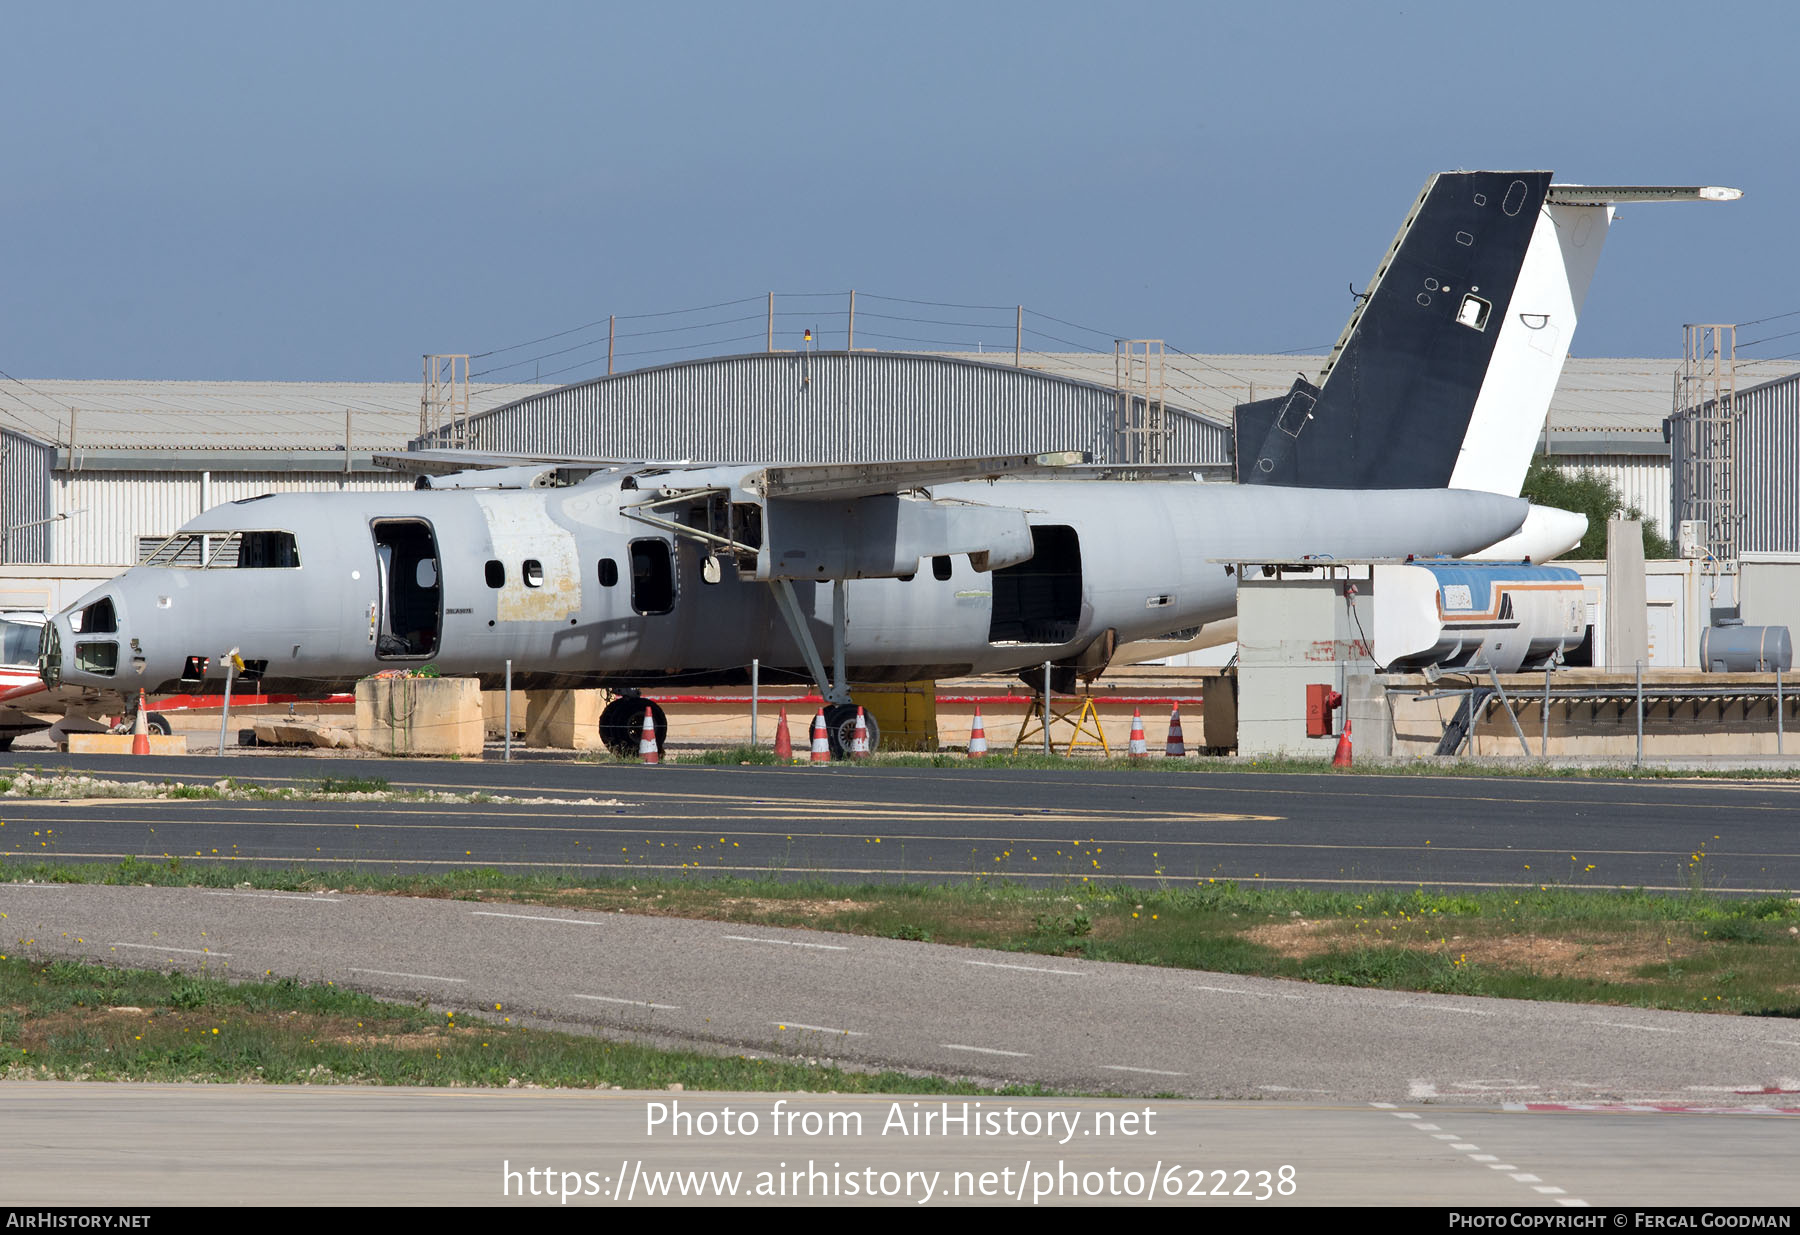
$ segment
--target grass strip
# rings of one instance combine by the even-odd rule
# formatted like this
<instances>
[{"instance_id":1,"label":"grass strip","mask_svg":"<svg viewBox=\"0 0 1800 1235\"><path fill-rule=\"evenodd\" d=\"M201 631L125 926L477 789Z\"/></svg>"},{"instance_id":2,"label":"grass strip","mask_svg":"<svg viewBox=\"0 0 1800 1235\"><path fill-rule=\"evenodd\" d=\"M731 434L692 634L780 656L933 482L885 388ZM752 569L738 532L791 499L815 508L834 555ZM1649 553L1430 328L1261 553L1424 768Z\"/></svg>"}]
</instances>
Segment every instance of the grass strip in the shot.
<instances>
[{"instance_id":1,"label":"grass strip","mask_svg":"<svg viewBox=\"0 0 1800 1235\"><path fill-rule=\"evenodd\" d=\"M1787 1017L1800 1016L1800 901L1786 896L1732 897L1708 889L1703 850L1690 863L1690 890L1673 896L1628 889L1597 891L1547 882L1491 891L1285 889L1220 881L1152 889L1078 883L1045 887L984 878L941 884L846 884L761 878L595 878L586 874L522 874L483 868L425 875L359 870L314 871L136 859L113 865L36 862L0 863L0 879L392 894L698 918L1357 986L1444 993Z\"/></svg>"},{"instance_id":2,"label":"grass strip","mask_svg":"<svg viewBox=\"0 0 1800 1235\"><path fill-rule=\"evenodd\" d=\"M1139 759L1082 754L1071 756L999 752L971 761L962 750L929 753L883 752L854 763L813 764L802 757L795 766L825 770L855 766L892 768L1138 771L1148 773L1233 773L1565 779L1759 779L1780 780L1800 778L1800 768L1770 767L1734 769L1685 769L1653 765L1607 764L1578 765L1520 758L1484 760L1442 757L1407 759L1363 759L1347 768L1333 767L1328 758L1253 758L1199 756L1173 759L1156 755ZM771 749L736 747L667 755L667 763L720 766L779 766ZM607 763L637 763L636 757L616 757L603 750L583 753L583 761Z\"/></svg>"},{"instance_id":3,"label":"grass strip","mask_svg":"<svg viewBox=\"0 0 1800 1235\"><path fill-rule=\"evenodd\" d=\"M794 1060L661 1049L519 1025L500 1007L480 1017L385 1001L335 987L282 979L236 982L211 974L120 969L68 960L44 961L10 955L0 960L0 1077L171 1082L355 1083L389 1085L725 1090L1033 1095L1055 1092L1032 1086L991 1087L904 1072L862 1072ZM779 1054L818 1049L814 1043L782 1041L799 1035L772 1029L769 1050Z\"/></svg>"}]
</instances>

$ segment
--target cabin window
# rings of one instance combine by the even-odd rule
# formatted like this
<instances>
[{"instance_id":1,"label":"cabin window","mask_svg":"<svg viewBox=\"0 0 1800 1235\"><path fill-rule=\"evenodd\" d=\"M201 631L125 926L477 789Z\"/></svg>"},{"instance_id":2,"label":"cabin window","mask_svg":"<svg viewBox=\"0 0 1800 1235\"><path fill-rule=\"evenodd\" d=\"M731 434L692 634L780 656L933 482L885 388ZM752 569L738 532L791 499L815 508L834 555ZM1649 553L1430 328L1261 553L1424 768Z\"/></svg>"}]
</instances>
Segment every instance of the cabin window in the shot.
<instances>
[{"instance_id":1,"label":"cabin window","mask_svg":"<svg viewBox=\"0 0 1800 1235\"><path fill-rule=\"evenodd\" d=\"M525 586L533 588L540 588L543 584L543 570L541 562L535 559L526 559L522 565L522 576Z\"/></svg>"},{"instance_id":2,"label":"cabin window","mask_svg":"<svg viewBox=\"0 0 1800 1235\"><path fill-rule=\"evenodd\" d=\"M600 559L598 570L600 586L611 588L617 584L619 577L617 562L611 558Z\"/></svg>"},{"instance_id":3,"label":"cabin window","mask_svg":"<svg viewBox=\"0 0 1800 1235\"><path fill-rule=\"evenodd\" d=\"M952 561L949 555L937 555L932 558L932 569L934 578L939 581L948 581L952 576Z\"/></svg>"},{"instance_id":4,"label":"cabin window","mask_svg":"<svg viewBox=\"0 0 1800 1235\"><path fill-rule=\"evenodd\" d=\"M672 611L674 597L673 559L669 543L660 539L646 539L632 542L630 548L632 603L636 612L646 615L663 614Z\"/></svg>"},{"instance_id":5,"label":"cabin window","mask_svg":"<svg viewBox=\"0 0 1800 1235\"><path fill-rule=\"evenodd\" d=\"M493 589L499 589L505 587L506 573L503 563L498 560L488 560L485 565L485 579L488 586Z\"/></svg>"}]
</instances>

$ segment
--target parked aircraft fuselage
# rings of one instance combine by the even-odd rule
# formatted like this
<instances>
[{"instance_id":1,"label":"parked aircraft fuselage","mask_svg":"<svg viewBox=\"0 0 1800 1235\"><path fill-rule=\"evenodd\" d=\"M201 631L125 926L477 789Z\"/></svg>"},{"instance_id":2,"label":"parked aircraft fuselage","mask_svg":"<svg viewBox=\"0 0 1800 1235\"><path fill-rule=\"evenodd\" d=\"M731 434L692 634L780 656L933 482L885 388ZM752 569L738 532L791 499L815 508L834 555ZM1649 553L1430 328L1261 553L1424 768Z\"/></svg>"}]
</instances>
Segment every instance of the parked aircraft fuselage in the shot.
<instances>
[{"instance_id":1,"label":"parked aircraft fuselage","mask_svg":"<svg viewBox=\"0 0 1800 1235\"><path fill-rule=\"evenodd\" d=\"M183 528L192 564L136 566L54 618L43 668L66 684L153 694L220 680L234 647L265 690L314 694L338 690L375 671L424 665L498 685L508 660L518 688L744 681L755 659L768 675L809 675L768 583L743 575L730 557L708 562L705 549L620 512L643 495L612 471L569 487L271 496L214 507ZM1235 609L1234 561L1472 553L1513 533L1528 507L1520 498L1457 490L1379 491L1299 490L1195 483L1008 480L935 486L931 498L1024 510L1036 549L1029 562L978 572L967 555L921 559L911 576L847 581L845 657L851 680L882 681L1012 670L1075 656L1111 631L1120 644L1228 617ZM793 584L817 647L832 646L832 584L827 579ZM838 505L810 503L814 519L840 518Z\"/></svg>"}]
</instances>

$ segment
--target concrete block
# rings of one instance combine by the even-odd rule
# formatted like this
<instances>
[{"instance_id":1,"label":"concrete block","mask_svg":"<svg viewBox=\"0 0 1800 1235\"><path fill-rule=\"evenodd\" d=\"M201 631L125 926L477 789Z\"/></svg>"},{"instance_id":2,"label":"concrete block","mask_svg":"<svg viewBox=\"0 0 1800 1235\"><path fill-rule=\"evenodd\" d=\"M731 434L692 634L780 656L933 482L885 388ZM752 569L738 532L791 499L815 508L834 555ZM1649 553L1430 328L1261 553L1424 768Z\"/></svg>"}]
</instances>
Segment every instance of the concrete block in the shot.
<instances>
[{"instance_id":1,"label":"concrete block","mask_svg":"<svg viewBox=\"0 0 1800 1235\"><path fill-rule=\"evenodd\" d=\"M355 745L355 735L339 727L316 722L271 717L257 719L252 727L258 746L306 746L324 748L348 748Z\"/></svg>"},{"instance_id":2,"label":"concrete block","mask_svg":"<svg viewBox=\"0 0 1800 1235\"><path fill-rule=\"evenodd\" d=\"M485 732L489 739L503 739L506 721L506 690L485 690L481 694ZM515 734L522 734L526 728L528 692L515 689L512 693L511 723Z\"/></svg>"},{"instance_id":3,"label":"concrete block","mask_svg":"<svg viewBox=\"0 0 1800 1235\"><path fill-rule=\"evenodd\" d=\"M484 730L480 685L474 678L395 678L368 678L356 683L356 746L389 755L479 756L483 750Z\"/></svg>"},{"instance_id":4,"label":"concrete block","mask_svg":"<svg viewBox=\"0 0 1800 1235\"><path fill-rule=\"evenodd\" d=\"M66 747L67 753L131 754L134 734L90 733L68 733ZM186 735L153 735L149 736L150 755L184 755L188 753Z\"/></svg>"},{"instance_id":5,"label":"concrete block","mask_svg":"<svg viewBox=\"0 0 1800 1235\"><path fill-rule=\"evenodd\" d=\"M880 749L884 751L936 751L938 747L936 682L929 679L914 682L874 685L851 685L852 700L874 718L878 727Z\"/></svg>"},{"instance_id":6,"label":"concrete block","mask_svg":"<svg viewBox=\"0 0 1800 1235\"><path fill-rule=\"evenodd\" d=\"M526 691L526 707L524 715L525 745L532 747L583 750L599 748L601 744L598 727L603 692L596 689Z\"/></svg>"}]
</instances>

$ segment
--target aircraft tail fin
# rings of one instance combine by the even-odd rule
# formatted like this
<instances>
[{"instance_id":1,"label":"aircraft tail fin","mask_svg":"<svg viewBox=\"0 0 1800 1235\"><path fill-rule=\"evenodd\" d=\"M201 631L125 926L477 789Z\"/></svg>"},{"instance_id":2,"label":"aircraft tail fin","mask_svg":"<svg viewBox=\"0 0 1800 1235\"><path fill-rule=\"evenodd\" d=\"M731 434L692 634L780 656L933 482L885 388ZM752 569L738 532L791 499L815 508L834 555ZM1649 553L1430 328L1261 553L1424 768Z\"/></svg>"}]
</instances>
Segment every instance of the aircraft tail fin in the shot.
<instances>
[{"instance_id":1,"label":"aircraft tail fin","mask_svg":"<svg viewBox=\"0 0 1800 1235\"><path fill-rule=\"evenodd\" d=\"M1315 384L1301 377L1283 397L1239 405L1235 420L1239 480L1245 483L1321 487L1378 488L1457 487L1516 495L1530 464L1617 201L1732 200L1737 190L1646 186L1601 188L1552 184L1550 172L1442 172L1430 177L1364 292Z\"/></svg>"}]
</instances>

